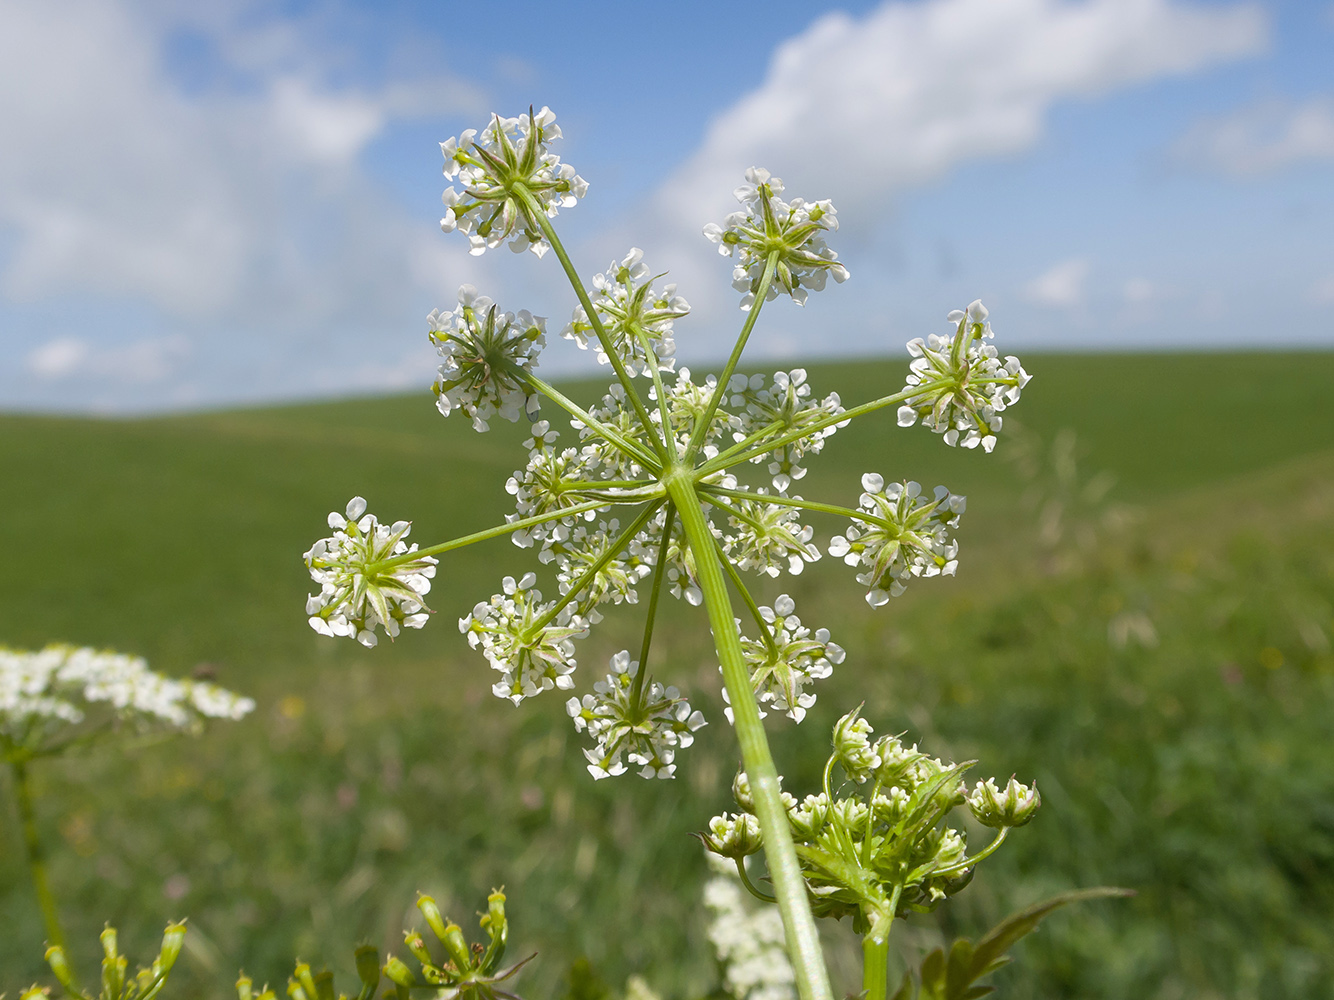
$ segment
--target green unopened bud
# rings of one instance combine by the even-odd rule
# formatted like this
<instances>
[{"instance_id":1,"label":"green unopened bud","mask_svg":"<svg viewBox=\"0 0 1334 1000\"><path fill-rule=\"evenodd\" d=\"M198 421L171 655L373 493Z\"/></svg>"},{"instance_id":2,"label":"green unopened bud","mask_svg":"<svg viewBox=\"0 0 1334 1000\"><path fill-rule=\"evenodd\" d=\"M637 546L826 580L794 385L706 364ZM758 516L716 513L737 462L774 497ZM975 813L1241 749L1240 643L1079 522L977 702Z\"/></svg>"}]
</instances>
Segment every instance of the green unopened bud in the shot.
<instances>
[{"instance_id":1,"label":"green unopened bud","mask_svg":"<svg viewBox=\"0 0 1334 1000\"><path fill-rule=\"evenodd\" d=\"M758 820L752 815L742 813L729 817L725 814L711 818L709 833L697 834L707 849L721 856L737 860L758 852L764 846Z\"/></svg>"},{"instance_id":2,"label":"green unopened bud","mask_svg":"<svg viewBox=\"0 0 1334 1000\"><path fill-rule=\"evenodd\" d=\"M165 977L170 971L179 957L187 929L185 922L181 922L168 925L165 931L157 962L153 963L158 967L158 974Z\"/></svg>"},{"instance_id":3,"label":"green unopened bud","mask_svg":"<svg viewBox=\"0 0 1334 1000\"><path fill-rule=\"evenodd\" d=\"M380 969L378 955L378 950L374 945L364 944L355 949L355 961L357 973L367 995L373 995L374 991L378 986L380 978Z\"/></svg>"},{"instance_id":4,"label":"green unopened bud","mask_svg":"<svg viewBox=\"0 0 1334 1000\"><path fill-rule=\"evenodd\" d=\"M310 1000L316 1000L318 993L309 964L298 960L292 977L300 986Z\"/></svg>"},{"instance_id":5,"label":"green unopened bud","mask_svg":"<svg viewBox=\"0 0 1334 1000\"><path fill-rule=\"evenodd\" d=\"M445 922L434 898L424 894L420 894L416 904L427 922L434 935L443 942L445 933Z\"/></svg>"},{"instance_id":6,"label":"green unopened bud","mask_svg":"<svg viewBox=\"0 0 1334 1000\"><path fill-rule=\"evenodd\" d=\"M745 770L740 770L735 776L732 785L732 792L736 805L744 813L755 814L755 804L749 780Z\"/></svg>"},{"instance_id":7,"label":"green unopened bud","mask_svg":"<svg viewBox=\"0 0 1334 1000\"><path fill-rule=\"evenodd\" d=\"M77 993L72 972L70 968L63 948L54 944L45 951L45 959L59 983L70 993Z\"/></svg>"},{"instance_id":8,"label":"green unopened bud","mask_svg":"<svg viewBox=\"0 0 1334 1000\"><path fill-rule=\"evenodd\" d=\"M405 943L411 953L424 965L433 964L433 960L421 935L414 931L404 930Z\"/></svg>"},{"instance_id":9,"label":"green unopened bud","mask_svg":"<svg viewBox=\"0 0 1334 1000\"><path fill-rule=\"evenodd\" d=\"M470 953L467 942L461 929L457 924L451 922L446 926L442 940L451 959L459 972L465 972L471 969L472 965Z\"/></svg>"},{"instance_id":10,"label":"green unopened bud","mask_svg":"<svg viewBox=\"0 0 1334 1000\"><path fill-rule=\"evenodd\" d=\"M1022 826L1031 820L1040 806L1041 800L1036 784L1027 787L1011 777L1004 790L999 789L992 778L979 783L965 799L974 816L984 825L997 829Z\"/></svg>"},{"instance_id":11,"label":"green unopened bud","mask_svg":"<svg viewBox=\"0 0 1334 1000\"><path fill-rule=\"evenodd\" d=\"M290 1000L315 1000L314 996L307 993L298 980L293 978L289 978L287 986L287 993Z\"/></svg>"},{"instance_id":12,"label":"green unopened bud","mask_svg":"<svg viewBox=\"0 0 1334 1000\"><path fill-rule=\"evenodd\" d=\"M43 1000L51 994L49 988L39 986L35 984L20 994L19 1000Z\"/></svg>"},{"instance_id":13,"label":"green unopened bud","mask_svg":"<svg viewBox=\"0 0 1334 1000\"><path fill-rule=\"evenodd\" d=\"M116 955L110 955L102 961L102 975L103 995L110 998L119 998L123 991L127 971L128 961L124 956Z\"/></svg>"},{"instance_id":14,"label":"green unopened bud","mask_svg":"<svg viewBox=\"0 0 1334 1000\"><path fill-rule=\"evenodd\" d=\"M102 945L105 958L110 959L115 959L118 953L117 946L117 933L116 929L108 925L104 929L100 936L100 941Z\"/></svg>"},{"instance_id":15,"label":"green unopened bud","mask_svg":"<svg viewBox=\"0 0 1334 1000\"><path fill-rule=\"evenodd\" d=\"M418 985L416 976L408 966L395 956L391 955L385 963L382 970L385 976L397 985L409 988Z\"/></svg>"},{"instance_id":16,"label":"green unopened bud","mask_svg":"<svg viewBox=\"0 0 1334 1000\"><path fill-rule=\"evenodd\" d=\"M810 841L816 839L827 823L830 810L828 799L824 794L809 795L800 803L794 803L788 810L789 821L794 837L803 841Z\"/></svg>"},{"instance_id":17,"label":"green unopened bud","mask_svg":"<svg viewBox=\"0 0 1334 1000\"><path fill-rule=\"evenodd\" d=\"M336 1000L333 973L327 968L315 974L314 979L315 995L318 1000Z\"/></svg>"},{"instance_id":18,"label":"green unopened bud","mask_svg":"<svg viewBox=\"0 0 1334 1000\"><path fill-rule=\"evenodd\" d=\"M253 981L242 972L235 984L238 1000L253 1000L254 996L253 989Z\"/></svg>"},{"instance_id":19,"label":"green unopened bud","mask_svg":"<svg viewBox=\"0 0 1334 1000\"><path fill-rule=\"evenodd\" d=\"M849 778L859 783L864 783L871 771L880 765L880 759L868 738L873 729L870 723L859 717L860 706L838 720L834 727L832 739L835 758Z\"/></svg>"},{"instance_id":20,"label":"green unopened bud","mask_svg":"<svg viewBox=\"0 0 1334 1000\"><path fill-rule=\"evenodd\" d=\"M481 922L482 928L487 929L492 939L500 938L503 943L507 938L507 924L504 906L506 897L502 890L493 890L488 897L488 912Z\"/></svg>"}]
</instances>

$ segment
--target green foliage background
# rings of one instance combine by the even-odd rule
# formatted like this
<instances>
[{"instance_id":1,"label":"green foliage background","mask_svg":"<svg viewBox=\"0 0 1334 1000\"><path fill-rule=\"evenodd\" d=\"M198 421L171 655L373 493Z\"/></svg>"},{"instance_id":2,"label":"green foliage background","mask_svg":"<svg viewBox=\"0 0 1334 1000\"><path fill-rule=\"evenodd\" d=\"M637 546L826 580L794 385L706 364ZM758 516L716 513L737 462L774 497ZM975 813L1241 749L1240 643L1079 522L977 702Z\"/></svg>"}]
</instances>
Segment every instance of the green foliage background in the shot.
<instances>
[{"instance_id":1,"label":"green foliage background","mask_svg":"<svg viewBox=\"0 0 1334 1000\"><path fill-rule=\"evenodd\" d=\"M427 395L142 420L0 417L0 641L23 649L59 639L145 654L156 669L184 675L206 663L221 683L259 698L255 717L205 735L34 767L64 915L89 972L103 920L119 925L127 952L148 956L167 917L192 918L178 996L225 996L237 968L280 984L296 955L352 978L351 947L362 938L395 948L419 888L466 924L495 884L509 892L515 953L541 952L520 990L535 999L568 992L570 963L586 957L575 980L620 986L635 972L672 997L700 997L716 984L701 925L704 866L690 833L726 804L734 758L702 612L671 602L656 645L653 672L687 689L711 719L673 782L591 781L557 695L515 708L490 696L491 673L452 623L533 557L501 541L448 555L430 599L440 615L427 629L371 651L314 636L301 619L308 582L299 555L323 530L323 515L359 492L382 518L410 517L423 543L489 526L509 504L503 481L523 460L518 427L475 436L461 419L442 421ZM1138 889L1135 900L1095 903L1056 917L1026 944L1002 984L1008 997L1334 997L1334 655L1334 355L1325 354L1024 357L1035 378L1014 416L1024 425L990 456L952 451L923 429L899 430L889 414L857 421L813 460L802 494L853 502L864 470L969 494L958 580L920 581L886 608L871 612L847 568L826 558L801 576L757 585L765 600L790 591L805 622L827 626L849 653L802 727L770 719L775 754L793 792L812 789L833 719L859 701L880 732L902 731L940 755L979 759L978 775L1037 777L1046 805L949 908L899 929L909 956L955 932L975 935L1008 911L1058 889L1107 883ZM11 806L0 811L0 988L14 992L43 974L40 931ZM900 386L903 364L876 362L812 367L816 392L837 391L849 405ZM640 616L634 607L614 612L581 648L581 688L616 649L636 644ZM1082 454L1079 484L1101 469L1116 475L1111 502L1097 502L1054 475L1049 445L1067 427ZM857 957L845 928L829 928L839 985L855 990ZM815 518L822 539L839 527Z\"/></svg>"}]
</instances>

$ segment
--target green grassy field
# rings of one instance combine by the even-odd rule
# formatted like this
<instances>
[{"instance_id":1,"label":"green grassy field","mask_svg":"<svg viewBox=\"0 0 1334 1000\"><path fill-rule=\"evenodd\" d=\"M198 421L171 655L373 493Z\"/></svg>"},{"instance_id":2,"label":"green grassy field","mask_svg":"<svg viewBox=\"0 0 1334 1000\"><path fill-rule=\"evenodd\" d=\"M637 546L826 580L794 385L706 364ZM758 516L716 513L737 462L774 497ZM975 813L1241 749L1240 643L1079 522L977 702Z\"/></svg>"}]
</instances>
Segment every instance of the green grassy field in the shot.
<instances>
[{"instance_id":1,"label":"green grassy field","mask_svg":"<svg viewBox=\"0 0 1334 1000\"><path fill-rule=\"evenodd\" d=\"M222 683L260 699L255 718L197 739L43 767L42 823L57 852L55 879L69 924L92 960L96 931L110 918L141 953L167 916L192 915L187 995L221 996L236 968L281 982L294 955L350 968L350 945L362 937L391 945L417 888L433 891L462 920L499 883L510 892L516 946L542 952L524 995L559 996L569 962L585 956L615 990L635 971L672 997L699 997L715 983L700 924L703 865L690 833L725 804L734 761L701 612L672 604L662 634L663 668L711 717L675 782L591 781L557 697L514 708L489 696L490 672L452 623L532 557L501 540L447 556L430 598L440 620L375 651L316 637L302 621L308 582L299 555L324 529L324 515L361 493L382 518L411 518L423 544L490 525L508 506L502 483L522 459L519 428L477 436L458 418L445 422L422 395L133 421L0 416L0 642L24 648L61 640L139 652L168 674L210 663ZM944 932L974 932L1006 910L1054 889L1110 881L1140 890L1135 901L1098 904L1052 921L1005 979L1008 996L1334 996L1334 657L1334 354L1025 357L1035 377L1015 415L1023 430L990 455L950 451L932 434L871 417L836 435L801 486L804 495L854 499L862 471L968 493L959 579L920 582L888 607L871 613L846 568L826 560L759 593L792 592L807 623L826 624L850 653L801 728L774 719L771 739L790 788L809 785L833 718L863 699L880 732L905 729L937 753L979 758L981 773L1037 775L1047 805L952 908L903 931L909 950ZM41 933L8 808L0 860L0 986L13 992L40 974ZM1083 473L1111 472L1114 504L1070 512L1062 541L1042 547L1033 503L1055 490L1048 465L1007 461L1025 448L1038 458L1064 429L1076 432ZM815 365L811 382L853 404L901 385L901 363ZM580 650L585 671L635 639L638 615L613 613ZM853 967L845 933L830 933L842 975Z\"/></svg>"}]
</instances>

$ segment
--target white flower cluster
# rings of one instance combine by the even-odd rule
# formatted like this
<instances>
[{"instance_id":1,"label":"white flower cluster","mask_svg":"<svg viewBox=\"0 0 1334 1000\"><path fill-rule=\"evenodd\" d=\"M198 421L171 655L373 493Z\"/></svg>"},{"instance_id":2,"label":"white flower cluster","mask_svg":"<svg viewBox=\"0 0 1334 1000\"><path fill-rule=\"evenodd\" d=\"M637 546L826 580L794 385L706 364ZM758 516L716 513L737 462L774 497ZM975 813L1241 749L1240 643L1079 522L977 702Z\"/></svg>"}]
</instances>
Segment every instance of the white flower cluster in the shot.
<instances>
[{"instance_id":1,"label":"white flower cluster","mask_svg":"<svg viewBox=\"0 0 1334 1000\"><path fill-rule=\"evenodd\" d=\"M436 571L437 560L429 556L412 556L419 546L405 542L411 523L403 520L386 526L366 511L366 500L355 496L346 507L346 516L332 511L327 520L333 536L320 539L303 555L312 578L321 588L319 593L308 597L306 609L311 627L324 636L350 636L368 647L376 645L378 625L393 639L403 627L422 628L429 615L424 600Z\"/></svg>"},{"instance_id":2,"label":"white flower cluster","mask_svg":"<svg viewBox=\"0 0 1334 1000\"><path fill-rule=\"evenodd\" d=\"M765 491L761 489L756 492L756 500L731 500L728 506L730 532L724 536L723 549L739 569L762 572L774 579L784 570L798 576L807 564L820 559L820 550L811 542L815 529L799 522L799 511L791 507L764 502Z\"/></svg>"},{"instance_id":3,"label":"white flower cluster","mask_svg":"<svg viewBox=\"0 0 1334 1000\"><path fill-rule=\"evenodd\" d=\"M493 668L501 673L501 679L493 685L493 693L518 705L526 698L553 689L570 690L574 685L573 673L576 667L573 639L587 636L587 622L567 605L548 622L541 623L555 606L555 601L543 605L541 592L535 589L536 575L530 572L517 581L507 575L502 582L503 593L476 605L471 614L460 619L459 628L473 649L480 647Z\"/></svg>"},{"instance_id":4,"label":"white flower cluster","mask_svg":"<svg viewBox=\"0 0 1334 1000\"><path fill-rule=\"evenodd\" d=\"M933 501L922 497L920 484L914 482L886 484L879 474L867 474L862 477L863 492L859 506L871 516L849 528L845 536L833 536L828 552L851 566L861 566L866 570L855 578L870 589L865 599L876 608L904 591L908 578L953 575L957 566L958 542L948 536L948 529L957 527L960 515L965 511L966 497L951 494L944 486L937 487Z\"/></svg>"},{"instance_id":5,"label":"white flower cluster","mask_svg":"<svg viewBox=\"0 0 1334 1000\"><path fill-rule=\"evenodd\" d=\"M691 309L688 302L676 293L676 284L667 284L660 293L653 290L650 269L642 262L643 250L634 247L620 263L613 262L606 273L596 275L592 281L598 292L591 302L618 356L631 374L650 374L653 366L668 372L674 367L675 344L673 334L674 321L687 315ZM582 306L578 306L562 335L586 349L594 329L589 316ZM600 363L609 365L610 361L600 341L596 346Z\"/></svg>"},{"instance_id":6,"label":"white flower cluster","mask_svg":"<svg viewBox=\"0 0 1334 1000\"><path fill-rule=\"evenodd\" d=\"M819 234L838 229L836 211L828 200L808 203L798 197L787 203L779 198L783 191L782 181L761 168L753 167L746 171L746 183L733 192L744 208L728 216L721 227L713 223L704 226L704 234L726 257L736 253L739 260L733 275L733 287L744 293L740 307L747 311L754 302L770 251L780 250L774 278L766 297L773 300L781 290L803 305L810 290L823 290L829 275L841 283L850 275Z\"/></svg>"},{"instance_id":7,"label":"white flower cluster","mask_svg":"<svg viewBox=\"0 0 1334 1000\"><path fill-rule=\"evenodd\" d=\"M1004 789L998 787L994 778L979 781L972 792L968 794L966 801L975 818L986 826L999 829L1022 826L1032 819L1042 802L1035 783L1030 786L1023 785L1012 776Z\"/></svg>"},{"instance_id":8,"label":"white flower cluster","mask_svg":"<svg viewBox=\"0 0 1334 1000\"><path fill-rule=\"evenodd\" d=\"M706 412L717 385L717 378L710 373L701 384L693 382L689 368L682 367L677 371L674 383L665 388L668 415L679 451L683 453L690 440L695 424ZM723 433L740 427L738 418L720 406L715 409L704 437L702 451L706 458L716 456ZM649 412L656 426L662 420L657 407ZM657 401L656 386L649 390L650 400Z\"/></svg>"},{"instance_id":9,"label":"white flower cluster","mask_svg":"<svg viewBox=\"0 0 1334 1000\"><path fill-rule=\"evenodd\" d=\"M666 779L674 777L676 750L692 745L695 732L706 724L702 713L693 710L677 689L651 681L641 687L636 698L635 683L640 663L631 660L628 651L623 650L611 658L610 665L612 672L594 685L594 693L568 699L566 707L578 732L587 731L596 745L583 751L589 762L588 769L595 779L622 774L627 770L622 754L633 765L639 766L641 777Z\"/></svg>"},{"instance_id":10,"label":"white flower cluster","mask_svg":"<svg viewBox=\"0 0 1334 1000\"><path fill-rule=\"evenodd\" d=\"M467 413L479 433L488 430L488 422L495 414L515 423L521 412L536 413L540 397L530 391L521 373L532 371L541 348L545 345L545 319L525 311L500 313L491 298L478 295L473 285L462 285L458 292L459 305L451 312L433 311L428 317L431 338L444 361L439 368L439 378L434 386L439 411L447 417L456 407Z\"/></svg>"},{"instance_id":11,"label":"white flower cluster","mask_svg":"<svg viewBox=\"0 0 1334 1000\"><path fill-rule=\"evenodd\" d=\"M783 434L844 411L838 394L833 392L820 401L814 400L805 369L798 368L788 372L776 372L768 385L762 375L734 375L729 383L730 404L738 410L738 427L733 436L738 441L772 426L774 434ZM819 453L827 439L848 423L844 421L820 429L752 459L757 464L767 461L774 488L780 493L785 492L792 482L805 476L806 470L800 463L804 455Z\"/></svg>"},{"instance_id":12,"label":"white flower cluster","mask_svg":"<svg viewBox=\"0 0 1334 1000\"><path fill-rule=\"evenodd\" d=\"M910 397L898 410L898 425L908 427L921 420L925 426L940 434L948 445L972 448L979 446L991 453L1002 425L1001 412L1018 401L1022 390L1030 378L1014 355L1001 360L995 347L988 342L993 336L986 308L977 299L964 310L951 311L946 318L957 328L951 337L931 335L924 341L917 337L907 345L912 360L904 391L920 387L922 391Z\"/></svg>"},{"instance_id":13,"label":"white flower cluster","mask_svg":"<svg viewBox=\"0 0 1334 1000\"><path fill-rule=\"evenodd\" d=\"M758 703L784 713L800 724L817 697L804 689L810 682L831 676L833 665L843 663L845 651L830 639L829 630L821 628L813 632L795 615L795 603L788 594L780 594L772 607L760 606L759 611L767 626L768 635L754 640L743 634L740 641ZM728 707L727 714L730 723L733 715ZM742 623L737 619L739 631Z\"/></svg>"},{"instance_id":14,"label":"white flower cluster","mask_svg":"<svg viewBox=\"0 0 1334 1000\"><path fill-rule=\"evenodd\" d=\"M507 241L514 252L530 249L540 257L550 248L536 220L515 189L519 184L532 194L547 217L554 217L560 208L572 208L586 193L588 185L569 164L562 164L558 156L548 151L547 144L561 136L554 114L546 106L539 112L515 118L495 117L480 133L472 129L441 143L446 178L457 178L463 189L445 188L442 199L446 209L440 228L447 233L458 229L469 235L470 253L476 255Z\"/></svg>"},{"instance_id":15,"label":"white flower cluster","mask_svg":"<svg viewBox=\"0 0 1334 1000\"><path fill-rule=\"evenodd\" d=\"M255 709L255 701L202 681L170 678L149 669L143 658L67 645L52 645L36 653L0 648L0 740L39 751L41 741L50 739L60 728L82 723L91 709L108 708L120 719L143 727L164 726L195 731L206 718L240 719Z\"/></svg>"},{"instance_id":16,"label":"white flower cluster","mask_svg":"<svg viewBox=\"0 0 1334 1000\"><path fill-rule=\"evenodd\" d=\"M597 463L591 453L570 448L557 449L552 446L558 437L558 432L552 431L547 421L539 421L533 425L533 436L526 443L531 451L526 469L516 472L506 483L506 491L515 497L517 513L514 520L554 513L581 503L585 498L569 487L573 483L593 478ZM511 536L516 546L529 547L536 541L565 541L580 515L576 514L516 532ZM581 516L590 522L596 515L596 511L586 511Z\"/></svg>"},{"instance_id":17,"label":"white flower cluster","mask_svg":"<svg viewBox=\"0 0 1334 1000\"><path fill-rule=\"evenodd\" d=\"M593 531L581 525L575 528L566 541L549 540L539 555L539 560L545 563L555 562L561 594L565 595L601 560L606 560L576 597L580 613L592 623L600 621L597 605L605 603L638 603L637 585L652 572L656 552L645 545L641 535L633 538L624 549L613 554L610 550L620 532L619 520L613 519L609 522L601 522Z\"/></svg>"},{"instance_id":18,"label":"white flower cluster","mask_svg":"<svg viewBox=\"0 0 1334 1000\"><path fill-rule=\"evenodd\" d=\"M636 480L644 474L644 469L634 457L577 419L572 419L571 424L579 433L583 452L592 467L597 469L602 478L614 480ZM611 384L601 403L589 410L589 415L627 441L641 446L645 452L652 453L645 431L621 384L617 382Z\"/></svg>"},{"instance_id":19,"label":"white flower cluster","mask_svg":"<svg viewBox=\"0 0 1334 1000\"><path fill-rule=\"evenodd\" d=\"M735 1000L796 1000L795 977L787 955L781 913L776 907L759 905L748 898L736 875L717 874L705 884L704 901L710 915L707 933L723 971L723 988Z\"/></svg>"}]
</instances>

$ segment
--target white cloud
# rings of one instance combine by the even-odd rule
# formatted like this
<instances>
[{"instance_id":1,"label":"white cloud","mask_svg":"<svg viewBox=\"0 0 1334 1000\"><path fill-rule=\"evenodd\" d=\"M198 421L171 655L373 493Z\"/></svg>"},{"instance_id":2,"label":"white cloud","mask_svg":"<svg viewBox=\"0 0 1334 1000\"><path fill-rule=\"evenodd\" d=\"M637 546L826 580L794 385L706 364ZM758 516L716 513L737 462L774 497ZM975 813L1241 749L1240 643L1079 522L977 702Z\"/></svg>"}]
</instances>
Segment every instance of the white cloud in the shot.
<instances>
[{"instance_id":1,"label":"white cloud","mask_svg":"<svg viewBox=\"0 0 1334 1000\"><path fill-rule=\"evenodd\" d=\"M775 51L764 84L715 118L700 149L660 191L662 215L681 218L692 227L729 209L727 197L748 165L763 165L785 178L790 190L811 197L832 197L852 215L874 215L897 190L935 178L962 161L1015 153L1032 145L1041 135L1048 110L1060 99L1082 97L1255 54L1267 45L1267 20L1258 5L1207 6L1163 0L929 0L919 3L887 2L860 20L840 12L825 15Z\"/></svg>"},{"instance_id":2,"label":"white cloud","mask_svg":"<svg viewBox=\"0 0 1334 1000\"><path fill-rule=\"evenodd\" d=\"M1055 265L1026 284L1022 290L1023 297L1029 301L1042 305L1054 307L1071 307L1083 302L1085 295L1085 285L1089 271L1089 262L1083 259L1072 259Z\"/></svg>"},{"instance_id":3,"label":"white cloud","mask_svg":"<svg viewBox=\"0 0 1334 1000\"><path fill-rule=\"evenodd\" d=\"M33 349L27 355L27 367L30 373L43 381L58 381L76 378L109 381L126 385L147 385L161 382L176 374L191 352L189 343L181 336L141 339L127 344L108 346L94 344L85 338L66 336L53 339Z\"/></svg>"},{"instance_id":4,"label":"white cloud","mask_svg":"<svg viewBox=\"0 0 1334 1000\"><path fill-rule=\"evenodd\" d=\"M6 153L0 159L0 233L11 237L0 287L13 300L33 301L80 293L149 306L183 329L228 326L294 329L383 317L386 303L410 286L418 234L357 166L357 156L395 118L476 108L480 99L472 88L443 77L392 81L381 88L333 87L318 72L321 38L302 33L300 23L264 21L262 9L220 3L205 16L116 0L76 0L58 5L32 0L7 0L0 8L0 119ZM172 31L183 17L197 17L190 29L208 33L235 86L186 90L166 69Z\"/></svg>"},{"instance_id":5,"label":"white cloud","mask_svg":"<svg viewBox=\"0 0 1334 1000\"><path fill-rule=\"evenodd\" d=\"M1174 162L1235 176L1251 176L1268 174L1302 162L1334 162L1334 98L1314 98L1302 104L1268 101L1240 109L1229 115L1200 122L1174 143L1171 151Z\"/></svg>"}]
</instances>

